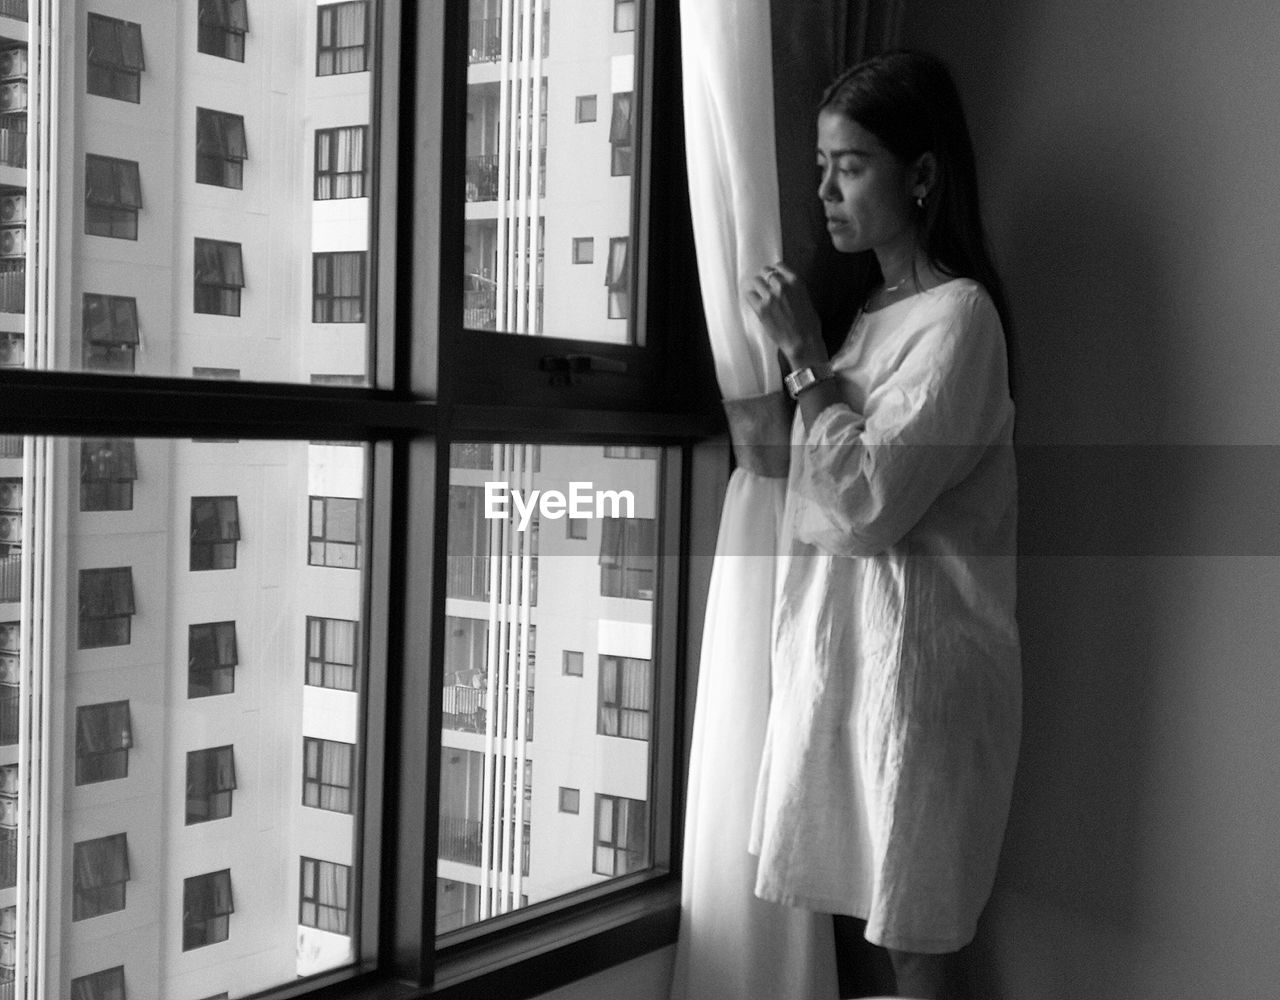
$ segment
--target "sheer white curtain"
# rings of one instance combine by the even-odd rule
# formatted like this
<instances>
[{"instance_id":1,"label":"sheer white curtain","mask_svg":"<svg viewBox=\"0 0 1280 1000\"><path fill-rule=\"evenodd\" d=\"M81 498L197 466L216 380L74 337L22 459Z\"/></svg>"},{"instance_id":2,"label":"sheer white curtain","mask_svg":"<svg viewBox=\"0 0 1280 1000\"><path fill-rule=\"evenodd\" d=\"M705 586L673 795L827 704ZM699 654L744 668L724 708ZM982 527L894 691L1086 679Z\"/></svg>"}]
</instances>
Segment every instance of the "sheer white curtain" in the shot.
<instances>
[{"instance_id":1,"label":"sheer white curtain","mask_svg":"<svg viewBox=\"0 0 1280 1000\"><path fill-rule=\"evenodd\" d=\"M759 901L753 896L755 861L746 848L769 697L769 661L774 562L770 547L759 540L775 538L786 480L739 469L731 477L723 510L705 625L694 731L684 853L684 892L673 1000L771 1000L788 997L822 1000L836 995L830 918ZM721 392L726 400L740 400L778 391L780 381L772 350L738 296L742 278L781 256L773 107L769 0L681 0L685 117L691 200L701 286ZM786 424L758 422L756 444L779 440Z\"/></svg>"}]
</instances>

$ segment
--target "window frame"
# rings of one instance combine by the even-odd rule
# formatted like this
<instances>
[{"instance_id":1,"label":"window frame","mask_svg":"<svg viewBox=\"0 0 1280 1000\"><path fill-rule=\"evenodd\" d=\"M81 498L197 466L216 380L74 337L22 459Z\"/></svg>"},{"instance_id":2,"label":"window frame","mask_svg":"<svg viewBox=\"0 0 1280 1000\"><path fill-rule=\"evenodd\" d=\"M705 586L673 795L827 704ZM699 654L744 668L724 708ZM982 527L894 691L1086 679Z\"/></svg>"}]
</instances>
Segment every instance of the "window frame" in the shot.
<instances>
[{"instance_id":1,"label":"window frame","mask_svg":"<svg viewBox=\"0 0 1280 1000\"><path fill-rule=\"evenodd\" d=\"M299 925L348 936L350 932L352 901L352 866L305 856L299 858ZM320 881L322 866L329 866L335 869L345 871L346 897L340 906L321 902ZM339 928L322 926L320 919L321 911L335 911L338 917ZM315 914L308 920L308 904Z\"/></svg>"},{"instance_id":2,"label":"window frame","mask_svg":"<svg viewBox=\"0 0 1280 1000\"><path fill-rule=\"evenodd\" d=\"M663 737L654 741L653 828L671 831L651 844L656 868L565 899L563 908L498 920L441 942L434 935L440 697L437 690L444 609L441 561L449 444L493 439L552 444L642 442L662 449L667 465L660 500L672 554L711 545L727 464L709 349L698 346L700 315L688 279L696 264L687 222L679 121L675 15L656 30L652 2L639 5L637 133L631 287L638 290L629 322L646 333L643 344L598 344L557 337L521 338L462 329L461 276L436 265L455 256L463 234L464 157L439 155L462 130L467 46L466 5L382 2L371 12L384 82L373 110L383 138L375 149L369 273L379 275L368 305L375 344L369 388L253 383L194 383L189 379L42 371L0 371L0 415L11 432L87 436L369 441L369 583L364 620L367 681L359 743L361 878L355 891L356 965L278 991L330 998L463 998L532 996L672 943L679 919L679 756L690 726L679 701L692 684L706 574L684 556L664 561L654 657L674 667L660 672ZM584 351L625 365L625 371L596 370L550 380L546 364ZM651 216L652 187L664 211ZM654 226L678 239L649 238Z\"/></svg>"},{"instance_id":3,"label":"window frame","mask_svg":"<svg viewBox=\"0 0 1280 1000\"><path fill-rule=\"evenodd\" d=\"M191 623L188 627L187 699L194 699L235 693L235 676L238 665L238 643L235 620ZM198 662L199 656L205 646L212 647L214 662L208 666ZM208 684L198 684L196 679L208 674ZM224 649L229 646L230 658L226 660L221 659Z\"/></svg>"},{"instance_id":4,"label":"window frame","mask_svg":"<svg viewBox=\"0 0 1280 1000\"><path fill-rule=\"evenodd\" d=\"M182 915L183 937L182 952L186 952L224 942L229 939L230 917L235 911L231 868L184 878ZM193 902L203 902L199 898L192 900L191 895L203 896L207 895L212 904L207 911L196 914L191 913ZM222 908L217 899L223 881L225 881L226 909Z\"/></svg>"},{"instance_id":5,"label":"window frame","mask_svg":"<svg viewBox=\"0 0 1280 1000\"><path fill-rule=\"evenodd\" d=\"M249 30L247 0L197 0L197 51L215 57L243 63L245 59L245 40ZM237 25L232 10L237 6L244 11L243 26Z\"/></svg>"},{"instance_id":6,"label":"window frame","mask_svg":"<svg viewBox=\"0 0 1280 1000\"><path fill-rule=\"evenodd\" d=\"M73 846L72 923L124 910L127 902L127 885L130 879L130 871L126 833L123 832L76 842ZM89 875L90 855L99 854L98 864L114 864L116 878L105 877L91 884L82 884ZM108 859L108 854L118 854L118 858Z\"/></svg>"},{"instance_id":7,"label":"window frame","mask_svg":"<svg viewBox=\"0 0 1280 1000\"><path fill-rule=\"evenodd\" d=\"M129 700L79 705L76 710L74 783L76 787L127 778L129 773L129 752L132 746L132 720ZM102 725L112 737L117 731L112 719L113 709L116 716L124 716L119 728L119 739L100 748L94 748L86 737L89 730L86 720L98 712L107 717Z\"/></svg>"},{"instance_id":8,"label":"window frame","mask_svg":"<svg viewBox=\"0 0 1280 1000\"><path fill-rule=\"evenodd\" d=\"M346 126L335 126L316 129L314 143L314 200L319 201L367 198L369 190L370 146L370 127L366 123ZM360 163L354 168L340 162L341 133L356 132L359 136ZM337 193L346 186L352 193Z\"/></svg>"},{"instance_id":9,"label":"window frame","mask_svg":"<svg viewBox=\"0 0 1280 1000\"><path fill-rule=\"evenodd\" d=\"M136 442L130 438L81 438L80 443L80 465L79 512L86 513L128 511L133 509L134 485L138 477L137 472ZM111 456L111 448L119 449L119 456Z\"/></svg>"},{"instance_id":10,"label":"window frame","mask_svg":"<svg viewBox=\"0 0 1280 1000\"><path fill-rule=\"evenodd\" d=\"M351 815L356 812L355 805L358 800L357 774L360 756L358 744L315 737L303 736L302 804L306 807ZM341 752L347 756L345 771L340 780L326 780L326 758L328 754ZM336 797L343 807L324 804L326 800ZM328 749L341 747L345 750Z\"/></svg>"},{"instance_id":11,"label":"window frame","mask_svg":"<svg viewBox=\"0 0 1280 1000\"><path fill-rule=\"evenodd\" d=\"M238 547L241 538L238 496L192 496L190 503L190 526L189 571L194 572L235 569L237 565ZM206 537L210 523L216 534L212 537Z\"/></svg>"},{"instance_id":12,"label":"window frame","mask_svg":"<svg viewBox=\"0 0 1280 1000\"><path fill-rule=\"evenodd\" d=\"M360 623L354 620L312 615L306 615L306 640L304 685L354 693L359 690L359 679L362 668L362 639ZM350 625L352 632L352 658L350 664L330 658L333 641L330 625ZM344 684L332 682L348 674L350 680ZM313 637L318 637L319 642L313 646Z\"/></svg>"},{"instance_id":13,"label":"window frame","mask_svg":"<svg viewBox=\"0 0 1280 1000\"><path fill-rule=\"evenodd\" d=\"M196 106L195 183L238 190L243 190L243 166L248 157L244 115Z\"/></svg>"},{"instance_id":14,"label":"window frame","mask_svg":"<svg viewBox=\"0 0 1280 1000\"><path fill-rule=\"evenodd\" d=\"M185 826L191 826L227 818L232 816L236 783L236 775L233 744L188 751L186 755L186 771ZM193 811L192 802L203 803L204 809L203 815L198 807ZM229 776L229 783L223 780L224 767ZM200 787L201 782L209 787Z\"/></svg>"},{"instance_id":15,"label":"window frame","mask_svg":"<svg viewBox=\"0 0 1280 1000\"><path fill-rule=\"evenodd\" d=\"M241 316L242 294L245 285L243 243L203 237L193 237L193 312L197 314L236 317ZM209 264L215 256L217 264L217 274L212 267L201 271L202 259Z\"/></svg>"},{"instance_id":16,"label":"window frame","mask_svg":"<svg viewBox=\"0 0 1280 1000\"><path fill-rule=\"evenodd\" d=\"M89 370L133 373L135 367L135 354L140 342L137 303L136 297L99 293L83 292L82 297L82 354L84 369ZM115 361L116 353L121 358Z\"/></svg>"},{"instance_id":17,"label":"window frame","mask_svg":"<svg viewBox=\"0 0 1280 1000\"><path fill-rule=\"evenodd\" d=\"M140 162L122 158L86 152L84 161L85 189L83 206L84 218L83 232L86 236L137 241L139 216L143 206ZM92 182L93 173L110 190L96 190ZM110 172L110 178L104 177L104 172Z\"/></svg>"},{"instance_id":18,"label":"window frame","mask_svg":"<svg viewBox=\"0 0 1280 1000\"><path fill-rule=\"evenodd\" d=\"M312 313L311 322L317 324L364 324L367 318L368 278L368 253L362 250L346 251L316 251L312 253ZM338 265L345 260L358 261L358 287L355 294L339 294L336 288Z\"/></svg>"},{"instance_id":19,"label":"window frame","mask_svg":"<svg viewBox=\"0 0 1280 1000\"><path fill-rule=\"evenodd\" d=\"M124 966L116 966L73 978L70 983L70 1000L125 1000L126 994Z\"/></svg>"},{"instance_id":20,"label":"window frame","mask_svg":"<svg viewBox=\"0 0 1280 1000\"><path fill-rule=\"evenodd\" d=\"M132 580L132 566L116 567L84 567L78 571L78 650L85 650L130 645L132 637L132 618L136 611L136 594ZM88 608L93 598L119 597L121 606L117 607L114 603L99 609ZM127 580L127 600L123 593L112 595L112 591L121 587L119 580ZM91 587L87 599L85 592L86 583L95 580L104 581ZM101 593L92 593L95 588Z\"/></svg>"},{"instance_id":21,"label":"window frame","mask_svg":"<svg viewBox=\"0 0 1280 1000\"><path fill-rule=\"evenodd\" d=\"M369 0L341 0L341 2L320 5L317 9L316 54L316 77L332 76L369 71L371 36L371 13ZM331 14L335 22L330 29L334 34L336 41L338 9L359 4L363 8L364 18L364 40L359 46L351 45L323 45L323 38L325 30L325 13ZM334 67L338 65L340 53L360 48L362 55L359 68L347 69L330 69L326 72L324 66L325 54L331 54Z\"/></svg>"},{"instance_id":22,"label":"window frame","mask_svg":"<svg viewBox=\"0 0 1280 1000\"><path fill-rule=\"evenodd\" d=\"M87 15L86 93L135 104L140 103L140 77L145 68L145 59L140 24L91 11ZM118 60L103 57L95 58L95 23L99 33L106 32L114 36L111 43L115 50L106 55L119 55ZM136 35L136 65L132 65L130 48Z\"/></svg>"}]
</instances>

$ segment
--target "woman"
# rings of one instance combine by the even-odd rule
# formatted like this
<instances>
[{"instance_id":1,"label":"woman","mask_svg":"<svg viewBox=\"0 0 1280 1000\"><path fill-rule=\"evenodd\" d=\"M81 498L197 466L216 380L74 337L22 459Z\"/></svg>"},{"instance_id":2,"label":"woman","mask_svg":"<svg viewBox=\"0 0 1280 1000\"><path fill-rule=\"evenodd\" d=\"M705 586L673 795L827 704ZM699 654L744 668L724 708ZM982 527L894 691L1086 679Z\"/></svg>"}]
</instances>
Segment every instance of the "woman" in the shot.
<instances>
[{"instance_id":1,"label":"woman","mask_svg":"<svg viewBox=\"0 0 1280 1000\"><path fill-rule=\"evenodd\" d=\"M899 994L948 1000L965 995L954 954L971 939L992 884L1009 803L1020 728L1020 666L1014 602L1016 488L1011 444L1014 417L1000 287L982 238L972 151L957 92L946 68L933 57L900 51L871 59L842 74L825 93L818 117L819 189L831 241L840 252L873 255L879 273L859 295L862 308L842 347L829 356L813 306L797 275L781 263L763 269L743 295L791 367L786 385L797 402L775 611L772 699L751 841L759 857L758 896L836 915L838 941L854 919L865 920L865 937L889 950Z\"/></svg>"}]
</instances>

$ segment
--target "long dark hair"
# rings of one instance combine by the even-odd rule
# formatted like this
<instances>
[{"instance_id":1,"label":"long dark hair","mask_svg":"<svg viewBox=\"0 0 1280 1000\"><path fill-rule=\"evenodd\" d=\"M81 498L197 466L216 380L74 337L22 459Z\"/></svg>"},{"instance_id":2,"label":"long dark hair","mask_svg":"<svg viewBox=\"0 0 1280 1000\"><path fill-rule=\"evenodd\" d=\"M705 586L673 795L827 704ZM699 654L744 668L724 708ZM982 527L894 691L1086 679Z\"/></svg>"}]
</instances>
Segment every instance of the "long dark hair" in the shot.
<instances>
[{"instance_id":1,"label":"long dark hair","mask_svg":"<svg viewBox=\"0 0 1280 1000\"><path fill-rule=\"evenodd\" d=\"M949 69L939 58L924 53L901 50L877 55L842 72L824 92L818 110L841 114L875 135L900 162L910 164L929 151L937 161L934 182L917 214L919 244L930 264L948 276L971 278L983 286L992 298L1005 331L1011 388L1015 377L1012 326L1003 287L991 257L982 225L974 154L959 94ZM870 252L872 260L857 299L861 303L882 277Z\"/></svg>"}]
</instances>

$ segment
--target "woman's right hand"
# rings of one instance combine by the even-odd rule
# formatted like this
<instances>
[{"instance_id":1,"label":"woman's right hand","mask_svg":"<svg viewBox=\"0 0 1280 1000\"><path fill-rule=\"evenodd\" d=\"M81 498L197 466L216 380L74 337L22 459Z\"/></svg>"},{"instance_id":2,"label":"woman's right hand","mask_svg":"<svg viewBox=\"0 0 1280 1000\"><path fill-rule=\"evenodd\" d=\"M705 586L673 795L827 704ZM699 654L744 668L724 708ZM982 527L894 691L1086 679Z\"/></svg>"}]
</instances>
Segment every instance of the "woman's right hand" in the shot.
<instances>
[{"instance_id":1,"label":"woman's right hand","mask_svg":"<svg viewBox=\"0 0 1280 1000\"><path fill-rule=\"evenodd\" d=\"M793 369L822 364L829 360L817 315L802 279L781 261L763 268L744 284L743 300L758 318L765 333L786 358Z\"/></svg>"}]
</instances>

